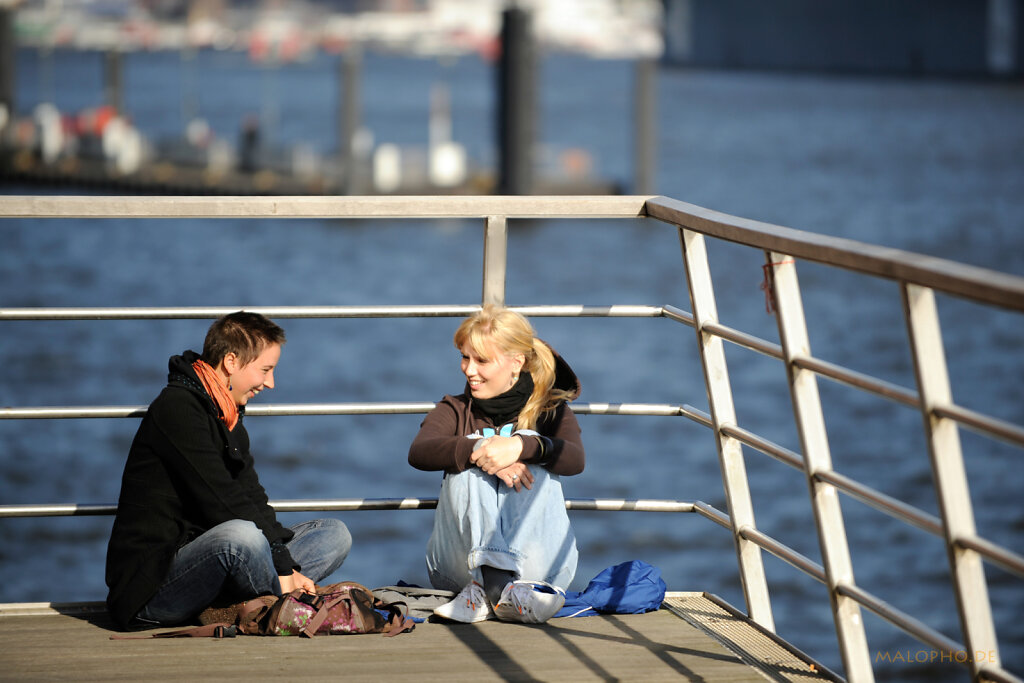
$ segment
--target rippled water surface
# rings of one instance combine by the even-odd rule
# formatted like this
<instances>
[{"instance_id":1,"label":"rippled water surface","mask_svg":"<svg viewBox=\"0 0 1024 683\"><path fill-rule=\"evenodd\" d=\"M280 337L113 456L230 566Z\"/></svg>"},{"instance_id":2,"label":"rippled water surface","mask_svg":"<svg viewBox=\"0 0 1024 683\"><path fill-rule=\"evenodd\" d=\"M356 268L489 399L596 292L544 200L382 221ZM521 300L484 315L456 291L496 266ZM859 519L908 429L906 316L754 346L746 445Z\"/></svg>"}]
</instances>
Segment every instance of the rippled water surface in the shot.
<instances>
[{"instance_id":1,"label":"rippled water surface","mask_svg":"<svg viewBox=\"0 0 1024 683\"><path fill-rule=\"evenodd\" d=\"M895 247L1024 275L1024 90L1013 85L662 70L658 77L657 192L734 215ZM478 303L480 295L481 227L479 221L230 220L9 220L0 222L0 290L4 306L211 306ZM181 96L191 97L218 134L232 139L247 113L264 114L274 141L336 149L337 64L329 59L273 70L250 66L241 57L207 54L190 63L168 55L132 55L125 61L126 106L142 131L154 138L181 130ZM208 321L4 323L0 346L6 365L0 396L4 406L145 405L164 385L167 356L200 346ZM283 320L289 337L274 389L259 402L433 401L462 387L450 320ZM677 236L666 227L644 221L513 221L507 295L510 304L670 304L689 310ZM440 478L408 467L405 454L422 416L249 417L261 478L273 499L434 496ZM582 380L584 402L677 402L708 409L692 331L663 320L537 319L537 330L573 364ZM706 430L684 419L581 416L589 466L565 485L569 496L694 499L725 508L714 444ZM115 502L121 469L137 420L0 421L0 502ZM672 590L706 590L743 605L730 538L697 516L573 513L581 550L577 589L607 565L638 558L660 566ZM451 88L454 136L476 160L493 161L492 66L472 58L442 63L369 54L364 63L363 119L378 142L425 145L430 84L445 81ZM815 354L907 387L914 387L897 285L799 264ZM540 129L544 143L588 150L598 174L630 184L632 66L552 55L542 62ZM836 469L937 515L919 414L823 381L820 385ZM938 540L850 500L843 501L857 582L959 641L945 554ZM3 520L0 601L95 600L104 598L103 564L109 517ZM1024 425L1023 331L1019 317L939 297L952 381L957 402ZM354 551L339 576L378 586L398 580L426 583L422 558L431 512L343 513L355 537ZM1018 552L1024 551L1021 452L965 432L962 437L979 531ZM820 562L803 476L750 451L746 457L759 527ZM819 584L771 557L765 558L779 632L830 666L839 667L826 594ZM728 349L739 423L797 451L783 369L772 359ZM710 244L720 315L726 323L775 341L778 333L760 290L762 256L730 244ZM17 73L18 98L26 109L47 91L68 111L102 100L101 61L58 54L50 66L23 52ZM1005 665L1024 672L1024 591L1020 582L993 568L988 574ZM923 647L867 615L871 652L915 652ZM883 664L879 677L900 680L949 676L947 669ZM39 192L34 188L6 187L8 193Z\"/></svg>"}]
</instances>

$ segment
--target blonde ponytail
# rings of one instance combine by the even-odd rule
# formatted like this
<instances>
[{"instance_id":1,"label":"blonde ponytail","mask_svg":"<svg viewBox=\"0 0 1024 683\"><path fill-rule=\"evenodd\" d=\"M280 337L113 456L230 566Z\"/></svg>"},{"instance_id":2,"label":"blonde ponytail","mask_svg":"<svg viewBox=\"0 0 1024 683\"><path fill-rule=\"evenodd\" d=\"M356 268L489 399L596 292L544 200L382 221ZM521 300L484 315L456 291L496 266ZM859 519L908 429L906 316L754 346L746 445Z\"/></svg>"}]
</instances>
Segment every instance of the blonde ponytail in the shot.
<instances>
[{"instance_id":1,"label":"blonde ponytail","mask_svg":"<svg viewBox=\"0 0 1024 683\"><path fill-rule=\"evenodd\" d=\"M555 375L555 359L551 348L541 340L534 336L532 349L524 366L531 374L535 388L519 416L517 427L521 429L534 429L544 413L554 409L561 403L572 400L575 396L573 392L554 389Z\"/></svg>"}]
</instances>

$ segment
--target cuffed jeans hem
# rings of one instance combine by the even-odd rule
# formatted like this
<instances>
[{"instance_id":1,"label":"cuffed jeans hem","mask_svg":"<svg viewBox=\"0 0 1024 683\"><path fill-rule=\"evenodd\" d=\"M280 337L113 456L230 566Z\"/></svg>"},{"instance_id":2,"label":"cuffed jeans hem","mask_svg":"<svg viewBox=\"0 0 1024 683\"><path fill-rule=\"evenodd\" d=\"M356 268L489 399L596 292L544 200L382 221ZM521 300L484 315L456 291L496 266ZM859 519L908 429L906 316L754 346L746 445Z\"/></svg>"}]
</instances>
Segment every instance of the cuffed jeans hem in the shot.
<instances>
[{"instance_id":1,"label":"cuffed jeans hem","mask_svg":"<svg viewBox=\"0 0 1024 683\"><path fill-rule=\"evenodd\" d=\"M480 581L480 572L479 568L486 565L499 570L511 571L518 577L521 573L521 568L524 558L518 554L494 548L481 548L470 551L468 559L468 568L476 580Z\"/></svg>"}]
</instances>

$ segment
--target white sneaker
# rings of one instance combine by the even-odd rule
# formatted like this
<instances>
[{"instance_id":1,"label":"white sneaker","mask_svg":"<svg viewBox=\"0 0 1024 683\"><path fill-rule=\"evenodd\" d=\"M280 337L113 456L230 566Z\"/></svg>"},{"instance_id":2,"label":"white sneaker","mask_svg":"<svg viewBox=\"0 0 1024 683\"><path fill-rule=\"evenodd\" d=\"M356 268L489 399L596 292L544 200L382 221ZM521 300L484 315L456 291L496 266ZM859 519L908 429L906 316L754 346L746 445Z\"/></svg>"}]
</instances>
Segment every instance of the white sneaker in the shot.
<instances>
[{"instance_id":1,"label":"white sneaker","mask_svg":"<svg viewBox=\"0 0 1024 683\"><path fill-rule=\"evenodd\" d=\"M543 581L531 581L517 580L507 585L503 591L500 600L494 607L494 613L501 621L516 621L524 623L544 623L561 609L565 601L564 591Z\"/></svg>"},{"instance_id":2,"label":"white sneaker","mask_svg":"<svg viewBox=\"0 0 1024 683\"><path fill-rule=\"evenodd\" d=\"M433 613L444 618L464 623L473 623L496 618L487 598L483 587L478 583L474 581L464 587L460 593L450 602L436 608Z\"/></svg>"}]
</instances>

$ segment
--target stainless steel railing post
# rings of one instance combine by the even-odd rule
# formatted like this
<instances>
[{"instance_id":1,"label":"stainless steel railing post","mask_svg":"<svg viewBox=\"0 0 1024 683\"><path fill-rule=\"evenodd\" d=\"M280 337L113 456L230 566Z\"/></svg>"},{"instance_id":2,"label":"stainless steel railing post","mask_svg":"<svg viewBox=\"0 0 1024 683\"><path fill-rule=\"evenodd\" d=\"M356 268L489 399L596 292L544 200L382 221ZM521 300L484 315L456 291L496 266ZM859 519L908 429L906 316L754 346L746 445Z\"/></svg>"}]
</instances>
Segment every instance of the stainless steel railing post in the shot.
<instances>
[{"instance_id":1,"label":"stainless steel railing post","mask_svg":"<svg viewBox=\"0 0 1024 683\"><path fill-rule=\"evenodd\" d=\"M505 216L488 216L485 221L483 268L483 287L482 300L484 304L493 304L504 305L507 262L507 220Z\"/></svg>"},{"instance_id":2,"label":"stainless steel railing post","mask_svg":"<svg viewBox=\"0 0 1024 683\"><path fill-rule=\"evenodd\" d=\"M702 329L704 325L717 323L717 309L703 235L680 227L679 234L686 270L696 333L705 379L713 430L715 437L741 578L749 615L752 619L765 628L774 631L774 622L760 546L744 537L744 531L756 528L741 442L723 432L723 427L736 426L736 418L726 363L723 339Z\"/></svg>"},{"instance_id":3,"label":"stainless steel railing post","mask_svg":"<svg viewBox=\"0 0 1024 683\"><path fill-rule=\"evenodd\" d=\"M797 277L794 258L767 250L767 283L774 305L793 406L795 422L802 447L804 468L810 490L810 496L841 655L848 679L854 683L873 681L874 677L860 606L855 600L840 593L839 587L855 585L851 560L838 492L835 487L815 476L819 472L832 472L831 456L815 373L796 364L793 359L798 356L811 356L810 345Z\"/></svg>"},{"instance_id":4,"label":"stainless steel railing post","mask_svg":"<svg viewBox=\"0 0 1024 683\"><path fill-rule=\"evenodd\" d=\"M921 408L944 531L944 535L961 626L973 676L978 681L982 666L999 666L998 644L992 617L982 558L975 550L957 544L957 538L975 536L975 524L957 424L953 419L935 414L935 406L952 404L952 397L934 292L929 288L906 283L902 287L903 302L920 397Z\"/></svg>"}]
</instances>

